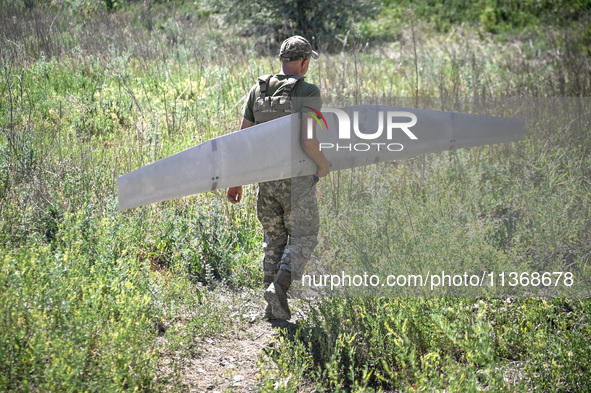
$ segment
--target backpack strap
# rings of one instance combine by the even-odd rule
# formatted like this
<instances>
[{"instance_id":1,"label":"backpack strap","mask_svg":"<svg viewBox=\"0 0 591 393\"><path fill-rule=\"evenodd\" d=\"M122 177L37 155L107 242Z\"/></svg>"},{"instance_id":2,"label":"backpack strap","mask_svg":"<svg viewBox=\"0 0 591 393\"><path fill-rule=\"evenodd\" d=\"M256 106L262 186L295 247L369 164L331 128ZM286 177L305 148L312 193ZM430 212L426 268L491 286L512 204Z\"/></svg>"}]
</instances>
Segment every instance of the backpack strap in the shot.
<instances>
[{"instance_id":1,"label":"backpack strap","mask_svg":"<svg viewBox=\"0 0 591 393\"><path fill-rule=\"evenodd\" d=\"M288 80L284 83L283 88L283 97L288 97L295 86L300 80L304 79L304 76L300 75L293 75L288 78Z\"/></svg>"},{"instance_id":2,"label":"backpack strap","mask_svg":"<svg viewBox=\"0 0 591 393\"><path fill-rule=\"evenodd\" d=\"M273 75L274 74L266 74L258 77L258 81L260 89L260 96L264 101L266 94L266 90L270 80Z\"/></svg>"}]
</instances>

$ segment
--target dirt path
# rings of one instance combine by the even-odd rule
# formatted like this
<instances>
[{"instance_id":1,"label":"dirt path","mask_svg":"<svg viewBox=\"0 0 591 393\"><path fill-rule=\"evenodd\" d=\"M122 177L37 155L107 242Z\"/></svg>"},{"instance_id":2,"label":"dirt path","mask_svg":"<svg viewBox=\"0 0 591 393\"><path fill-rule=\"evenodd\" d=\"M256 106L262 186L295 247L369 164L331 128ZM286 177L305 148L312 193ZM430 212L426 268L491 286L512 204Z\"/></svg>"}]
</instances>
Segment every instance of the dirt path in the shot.
<instances>
[{"instance_id":1,"label":"dirt path","mask_svg":"<svg viewBox=\"0 0 591 393\"><path fill-rule=\"evenodd\" d=\"M269 345L270 340L275 333L268 323L259 320L247 327L239 336L232 338L205 338L199 344L201 354L190 360L183 372L184 383L190 388L189 392L222 392L226 391L243 392L253 392L258 390L260 373L257 363L259 354Z\"/></svg>"},{"instance_id":2,"label":"dirt path","mask_svg":"<svg viewBox=\"0 0 591 393\"><path fill-rule=\"evenodd\" d=\"M299 302L290 301L293 315L291 322L281 321L276 321L272 323L262 319L265 302L262 298L262 290L236 293L216 289L215 293L210 293L205 301L216 301L216 310L223 310L231 320L228 324L228 329L217 334L194 338L192 344L196 347L189 357L181 360L182 367L180 373L182 387L181 391L194 393L203 392L209 393L216 392L258 392L261 384L261 374L259 366L260 354L264 351L272 348L274 337L280 334L281 328L292 326L303 316Z\"/></svg>"}]
</instances>

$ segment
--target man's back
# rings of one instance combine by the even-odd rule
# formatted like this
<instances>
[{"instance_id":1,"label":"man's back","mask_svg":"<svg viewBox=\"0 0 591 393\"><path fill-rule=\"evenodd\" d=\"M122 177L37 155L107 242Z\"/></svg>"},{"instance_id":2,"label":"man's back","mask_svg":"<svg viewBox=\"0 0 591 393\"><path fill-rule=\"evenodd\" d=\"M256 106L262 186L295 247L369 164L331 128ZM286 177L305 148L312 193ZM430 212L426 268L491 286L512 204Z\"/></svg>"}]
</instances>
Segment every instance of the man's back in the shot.
<instances>
[{"instance_id":1,"label":"man's back","mask_svg":"<svg viewBox=\"0 0 591 393\"><path fill-rule=\"evenodd\" d=\"M321 105L320 89L317 86L302 79L297 82L290 94L292 106L292 113L296 113L301 111L303 106L308 106L320 111ZM288 75L279 74L271 76L265 92L266 96L275 97L283 95L284 87L290 76ZM255 122L254 108L255 100L261 96L260 83L256 83L249 92L248 99L244 108L244 118L252 122Z\"/></svg>"},{"instance_id":2,"label":"man's back","mask_svg":"<svg viewBox=\"0 0 591 393\"><path fill-rule=\"evenodd\" d=\"M268 304L265 310L265 318L270 320L279 318L289 320L291 316L286 296L292 281L300 276L317 243L319 220L315 184L319 177L325 176L330 172L330 164L320 149L313 126L310 130L300 130L300 140L302 149L318 166L317 176L304 176L270 182L259 183L259 191L257 201L257 215L263 227L264 237L263 279L266 289L264 296ZM302 36L293 36L283 42L279 55L282 67L281 74L260 77L256 84L250 89L244 109L241 130L268 121L294 113L301 112L304 105L319 111L321 107L320 91L316 85L305 82L302 77L307 73L310 59L318 59L318 53L312 50L310 43ZM230 202L237 203L242 199L242 185L228 188L227 197ZM302 113L302 124L307 124L310 114Z\"/></svg>"}]
</instances>

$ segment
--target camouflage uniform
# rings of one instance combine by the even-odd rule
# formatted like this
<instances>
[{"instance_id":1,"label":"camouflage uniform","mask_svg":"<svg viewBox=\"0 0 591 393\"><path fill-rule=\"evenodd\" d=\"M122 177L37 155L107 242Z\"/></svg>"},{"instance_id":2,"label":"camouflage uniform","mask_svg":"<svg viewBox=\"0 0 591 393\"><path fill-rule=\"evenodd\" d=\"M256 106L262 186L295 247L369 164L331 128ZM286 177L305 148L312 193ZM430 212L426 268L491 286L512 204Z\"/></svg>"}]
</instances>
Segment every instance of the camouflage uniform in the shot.
<instances>
[{"instance_id":1,"label":"camouflage uniform","mask_svg":"<svg viewBox=\"0 0 591 393\"><path fill-rule=\"evenodd\" d=\"M313 176L303 176L295 178L260 183L257 204L257 214L264 230L264 258L263 262L264 282L268 284L272 281L280 269L285 269L291 272L294 279L300 279L305 266L316 246L319 227L319 218L316 194L316 184L317 178Z\"/></svg>"}]
</instances>

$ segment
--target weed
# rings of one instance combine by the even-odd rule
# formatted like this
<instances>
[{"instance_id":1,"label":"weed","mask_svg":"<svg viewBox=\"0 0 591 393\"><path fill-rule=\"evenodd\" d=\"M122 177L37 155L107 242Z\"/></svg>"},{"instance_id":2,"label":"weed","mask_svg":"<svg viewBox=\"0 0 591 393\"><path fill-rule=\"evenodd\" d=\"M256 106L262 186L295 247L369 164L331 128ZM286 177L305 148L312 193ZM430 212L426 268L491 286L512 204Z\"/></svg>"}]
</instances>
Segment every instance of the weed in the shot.
<instances>
[{"instance_id":1,"label":"weed","mask_svg":"<svg viewBox=\"0 0 591 393\"><path fill-rule=\"evenodd\" d=\"M258 75L279 69L275 58L261 56L258 44L218 25L214 11L190 2L135 4L128 2L0 2L0 248L3 256L0 262L0 391L163 391L177 379L183 356L195 352L194 338L217 334L226 328L225 310L210 290L223 280L232 288L255 287L260 281L261 237L252 189L239 209L226 203L220 191L117 213L115 178L126 172L238 128L243 97ZM469 8L413 5L412 24L408 16L408 3L386 4L379 18L340 33L340 54L325 53L311 65L309 78L320 86L326 106L366 102L485 113L495 107L503 115L520 115L531 108L525 140L508 146L488 146L335 173L319 184L323 224L319 255L326 273L345 268L417 273L429 263L455 270L471 266L475 259L495 269L567 268L583 275L589 267L591 237L588 102L584 99L537 99L531 107L509 97L589 96L589 26L584 1L561 9L558 25L544 22L560 5L551 1L546 12L533 3L493 7L486 1ZM372 391L376 389L471 391L518 391L533 390L586 391L589 387L589 301L573 299L501 298L327 298L310 303L310 313L294 328L282 334L274 350L262 358L262 390L297 391L301 385L326 391ZM171 374L161 376L163 353L173 360Z\"/></svg>"}]
</instances>

